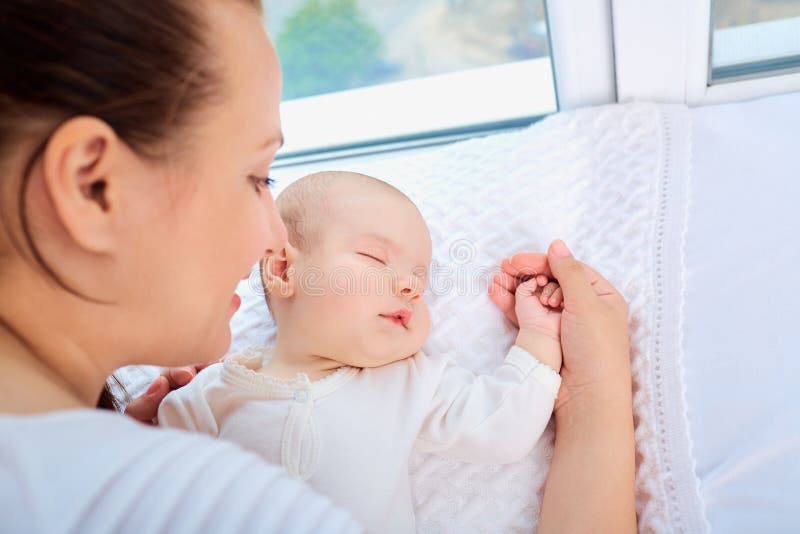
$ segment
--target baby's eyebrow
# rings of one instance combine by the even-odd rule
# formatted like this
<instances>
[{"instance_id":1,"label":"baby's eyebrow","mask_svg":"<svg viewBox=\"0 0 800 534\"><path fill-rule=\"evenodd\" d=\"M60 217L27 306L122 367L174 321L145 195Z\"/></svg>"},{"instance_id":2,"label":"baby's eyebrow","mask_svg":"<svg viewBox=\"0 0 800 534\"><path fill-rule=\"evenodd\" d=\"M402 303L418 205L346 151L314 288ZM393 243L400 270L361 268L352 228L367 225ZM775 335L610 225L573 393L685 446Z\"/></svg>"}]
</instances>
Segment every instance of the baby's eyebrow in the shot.
<instances>
[{"instance_id":1,"label":"baby's eyebrow","mask_svg":"<svg viewBox=\"0 0 800 534\"><path fill-rule=\"evenodd\" d=\"M381 235L374 233L365 233L361 237L378 241L383 244L391 246L397 249L397 244L391 239Z\"/></svg>"}]
</instances>

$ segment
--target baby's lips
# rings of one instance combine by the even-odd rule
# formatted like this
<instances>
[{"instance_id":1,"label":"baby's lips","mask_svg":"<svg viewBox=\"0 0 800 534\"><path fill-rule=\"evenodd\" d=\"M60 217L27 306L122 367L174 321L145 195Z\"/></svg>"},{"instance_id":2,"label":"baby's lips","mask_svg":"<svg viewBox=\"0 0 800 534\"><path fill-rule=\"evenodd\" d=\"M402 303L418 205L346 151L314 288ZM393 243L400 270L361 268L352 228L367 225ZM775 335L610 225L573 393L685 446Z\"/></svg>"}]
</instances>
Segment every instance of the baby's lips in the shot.
<instances>
[{"instance_id":1,"label":"baby's lips","mask_svg":"<svg viewBox=\"0 0 800 534\"><path fill-rule=\"evenodd\" d=\"M402 308L389 313L381 314L381 315L386 317L395 318L401 321L402 325L407 328L412 316L412 312L406 308Z\"/></svg>"}]
</instances>

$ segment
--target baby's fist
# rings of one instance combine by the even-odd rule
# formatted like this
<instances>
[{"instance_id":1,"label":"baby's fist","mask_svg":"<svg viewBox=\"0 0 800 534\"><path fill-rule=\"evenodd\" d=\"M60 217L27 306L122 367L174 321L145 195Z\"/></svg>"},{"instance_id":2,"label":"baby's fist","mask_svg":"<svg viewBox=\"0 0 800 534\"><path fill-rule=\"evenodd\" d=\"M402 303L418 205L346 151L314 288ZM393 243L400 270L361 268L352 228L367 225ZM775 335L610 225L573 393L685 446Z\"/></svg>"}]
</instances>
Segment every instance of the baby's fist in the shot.
<instances>
[{"instance_id":1,"label":"baby's fist","mask_svg":"<svg viewBox=\"0 0 800 534\"><path fill-rule=\"evenodd\" d=\"M557 283L549 281L546 277L539 275L524 282L517 287L515 295L515 311L519 322L520 330L517 337L516 344L535 356L539 361L550 367L556 372L560 371L562 360L562 354L560 342L561 304L561 291Z\"/></svg>"},{"instance_id":2,"label":"baby's fist","mask_svg":"<svg viewBox=\"0 0 800 534\"><path fill-rule=\"evenodd\" d=\"M560 329L561 309L563 301L562 292L557 282L551 281L541 274L520 284L516 289L515 310L519 324L520 330L534 330L540 333L547 334L556 339L560 339Z\"/></svg>"}]
</instances>

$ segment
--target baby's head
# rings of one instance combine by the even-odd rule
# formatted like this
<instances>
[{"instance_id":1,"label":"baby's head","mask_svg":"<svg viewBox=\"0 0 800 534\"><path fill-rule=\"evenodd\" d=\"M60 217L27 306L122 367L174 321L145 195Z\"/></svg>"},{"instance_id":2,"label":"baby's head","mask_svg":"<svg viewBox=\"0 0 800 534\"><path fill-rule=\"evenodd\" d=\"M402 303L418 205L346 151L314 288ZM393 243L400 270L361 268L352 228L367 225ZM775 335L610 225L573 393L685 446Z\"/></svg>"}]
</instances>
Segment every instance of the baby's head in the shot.
<instances>
[{"instance_id":1,"label":"baby's head","mask_svg":"<svg viewBox=\"0 0 800 534\"><path fill-rule=\"evenodd\" d=\"M289 241L283 251L269 251L262 265L262 275L269 305L277 324L279 345L293 353L321 356L355 367L376 367L411 356L420 350L429 333L431 317L421 295L426 285L431 257L431 238L423 217L410 199L389 184L359 173L332 171L312 174L293 183L282 192L276 202L287 228Z\"/></svg>"}]
</instances>

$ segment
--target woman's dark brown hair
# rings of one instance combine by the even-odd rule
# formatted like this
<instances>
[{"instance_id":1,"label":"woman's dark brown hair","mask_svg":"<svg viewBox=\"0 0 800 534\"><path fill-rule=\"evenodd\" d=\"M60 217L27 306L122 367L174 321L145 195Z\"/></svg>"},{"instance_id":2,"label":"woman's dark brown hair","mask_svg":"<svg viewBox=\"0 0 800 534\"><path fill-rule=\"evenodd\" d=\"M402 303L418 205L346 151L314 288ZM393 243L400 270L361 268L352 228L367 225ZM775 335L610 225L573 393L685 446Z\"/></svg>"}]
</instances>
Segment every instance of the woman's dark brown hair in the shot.
<instances>
[{"instance_id":1,"label":"woman's dark brown hair","mask_svg":"<svg viewBox=\"0 0 800 534\"><path fill-rule=\"evenodd\" d=\"M213 63L207 23L202 10L203 2L194 0L1 0L0 5L0 167L23 141L32 142L31 136L36 136L39 144L28 159L16 203L26 247L41 268L69 292L41 256L30 234L24 201L28 175L45 148L51 134L62 122L77 116L94 116L106 122L120 139L143 157L162 158L175 149L195 113L221 90L221 68ZM112 397L107 385L102 399L107 405ZM252 5L260 10L258 0L240 0ZM5 202L0 211L5 219L9 211Z\"/></svg>"}]
</instances>

